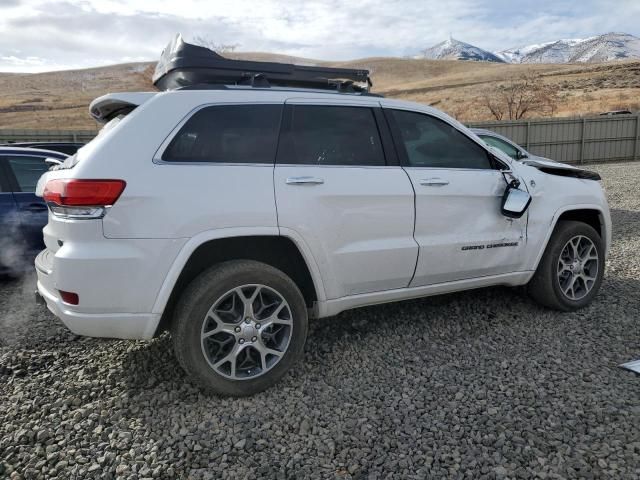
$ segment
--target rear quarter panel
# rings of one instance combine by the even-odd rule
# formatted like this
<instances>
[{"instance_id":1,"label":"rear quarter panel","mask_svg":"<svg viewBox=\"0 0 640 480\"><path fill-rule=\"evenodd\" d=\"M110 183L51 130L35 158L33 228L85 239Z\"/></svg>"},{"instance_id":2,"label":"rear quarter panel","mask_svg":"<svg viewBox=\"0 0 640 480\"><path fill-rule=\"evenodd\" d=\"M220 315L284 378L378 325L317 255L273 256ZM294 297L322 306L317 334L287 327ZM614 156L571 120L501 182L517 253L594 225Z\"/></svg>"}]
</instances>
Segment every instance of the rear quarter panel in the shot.
<instances>
[{"instance_id":1,"label":"rear quarter panel","mask_svg":"<svg viewBox=\"0 0 640 480\"><path fill-rule=\"evenodd\" d=\"M115 128L82 152L86 159L81 159L74 176L90 178L120 178L126 180L127 185L122 195L103 220L104 235L109 238L190 238L205 230L247 226L260 227L278 226L273 188L273 165L169 164L153 163L154 156L167 137L174 132L180 121L196 108L206 104L239 103L246 94L242 92L217 92L195 91L191 92L171 92L159 94L137 109ZM276 97L269 99L264 103L283 103Z\"/></svg>"}]
</instances>

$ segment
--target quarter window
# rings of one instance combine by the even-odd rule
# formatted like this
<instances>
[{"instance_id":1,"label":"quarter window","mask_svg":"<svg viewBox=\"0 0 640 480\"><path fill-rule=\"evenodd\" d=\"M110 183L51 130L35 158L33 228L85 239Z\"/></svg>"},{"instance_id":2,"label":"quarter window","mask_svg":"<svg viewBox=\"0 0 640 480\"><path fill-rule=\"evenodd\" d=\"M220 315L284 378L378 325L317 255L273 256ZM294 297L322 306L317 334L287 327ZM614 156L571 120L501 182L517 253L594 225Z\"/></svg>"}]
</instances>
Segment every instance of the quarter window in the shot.
<instances>
[{"instance_id":1,"label":"quarter window","mask_svg":"<svg viewBox=\"0 0 640 480\"><path fill-rule=\"evenodd\" d=\"M39 179L49 168L49 165L45 162L43 157L17 156L9 156L8 161L9 165L13 172L18 184L19 192L35 192L36 186Z\"/></svg>"},{"instance_id":2,"label":"quarter window","mask_svg":"<svg viewBox=\"0 0 640 480\"><path fill-rule=\"evenodd\" d=\"M248 163L259 163L274 164L282 107L282 105L230 105L206 107L195 113L182 127L178 133L172 140L162 156L162 160L170 162Z\"/></svg>"},{"instance_id":3,"label":"quarter window","mask_svg":"<svg viewBox=\"0 0 640 480\"><path fill-rule=\"evenodd\" d=\"M375 118L372 109L367 107L300 105L290 106L290 115L288 124L283 130L278 151L278 163L283 164L361 166L385 166L385 159Z\"/></svg>"},{"instance_id":4,"label":"quarter window","mask_svg":"<svg viewBox=\"0 0 640 480\"><path fill-rule=\"evenodd\" d=\"M448 123L431 116L414 112L395 110L391 110L400 138L405 149L408 165L418 167L449 168L482 169L492 169L488 154L485 150Z\"/></svg>"}]
</instances>

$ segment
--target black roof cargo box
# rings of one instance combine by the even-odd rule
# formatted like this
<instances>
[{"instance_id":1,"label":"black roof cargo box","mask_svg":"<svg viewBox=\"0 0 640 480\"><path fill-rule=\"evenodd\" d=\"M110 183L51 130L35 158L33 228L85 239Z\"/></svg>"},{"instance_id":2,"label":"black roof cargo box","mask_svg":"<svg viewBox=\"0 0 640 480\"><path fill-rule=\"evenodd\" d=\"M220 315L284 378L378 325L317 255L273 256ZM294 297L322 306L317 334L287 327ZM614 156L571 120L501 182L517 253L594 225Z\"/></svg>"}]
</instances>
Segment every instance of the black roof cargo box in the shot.
<instances>
[{"instance_id":1,"label":"black roof cargo box","mask_svg":"<svg viewBox=\"0 0 640 480\"><path fill-rule=\"evenodd\" d=\"M368 70L339 68L329 68L314 66L302 66L291 64L227 59L207 48L190 44L183 41L182 37L178 34L163 51L153 76L153 83L159 90L168 90L182 88L206 88L210 85L249 85L259 87L277 86L282 87L324 89L345 92L368 92L371 83Z\"/></svg>"}]
</instances>

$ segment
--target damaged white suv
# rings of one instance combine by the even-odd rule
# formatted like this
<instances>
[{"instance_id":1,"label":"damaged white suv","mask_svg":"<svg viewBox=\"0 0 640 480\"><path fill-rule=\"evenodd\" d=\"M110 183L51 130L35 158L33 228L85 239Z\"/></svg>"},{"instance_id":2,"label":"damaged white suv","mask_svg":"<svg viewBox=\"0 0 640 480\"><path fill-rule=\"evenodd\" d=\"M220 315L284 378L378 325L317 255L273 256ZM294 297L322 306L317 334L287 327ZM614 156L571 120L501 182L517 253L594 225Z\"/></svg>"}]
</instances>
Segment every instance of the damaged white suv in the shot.
<instances>
[{"instance_id":1,"label":"damaged white suv","mask_svg":"<svg viewBox=\"0 0 640 480\"><path fill-rule=\"evenodd\" d=\"M38 290L50 310L79 335L147 340L169 329L182 368L212 393L246 396L272 385L302 356L309 318L327 317L355 307L495 285L527 285L532 297L545 306L570 312L591 303L601 284L611 236L610 214L597 174L557 163L520 163L490 148L463 125L431 107L374 96L350 81L368 80L367 71L320 68L226 60L205 49L185 44L178 38L165 50L154 79L163 92L106 95L91 103L93 117L108 123L99 136L56 170L44 174L37 189L49 205L49 222L43 231L47 248L37 257Z\"/></svg>"}]
</instances>

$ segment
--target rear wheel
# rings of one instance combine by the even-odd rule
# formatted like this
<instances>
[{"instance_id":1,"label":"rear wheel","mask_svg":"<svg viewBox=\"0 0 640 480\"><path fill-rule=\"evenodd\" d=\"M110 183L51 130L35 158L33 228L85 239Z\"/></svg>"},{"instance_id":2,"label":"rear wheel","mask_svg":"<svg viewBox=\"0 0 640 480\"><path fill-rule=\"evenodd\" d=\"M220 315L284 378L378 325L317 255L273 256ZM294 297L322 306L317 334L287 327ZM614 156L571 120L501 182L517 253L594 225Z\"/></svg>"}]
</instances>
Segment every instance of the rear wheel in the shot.
<instances>
[{"instance_id":1,"label":"rear wheel","mask_svg":"<svg viewBox=\"0 0 640 480\"><path fill-rule=\"evenodd\" d=\"M175 352L182 367L206 389L217 394L237 396L249 395L265 389L277 382L302 355L307 333L307 311L303 297L294 282L282 272L268 265L253 261L232 261L215 266L198 276L185 290L176 309L172 331Z\"/></svg>"},{"instance_id":2,"label":"rear wheel","mask_svg":"<svg viewBox=\"0 0 640 480\"><path fill-rule=\"evenodd\" d=\"M564 311L576 310L589 304L597 294L602 282L604 271L604 249L601 237L591 226L580 222L570 221L560 221L557 226L551 238L534 276L528 286L529 293L538 303L551 308Z\"/></svg>"}]
</instances>

